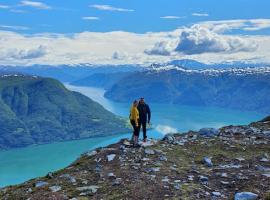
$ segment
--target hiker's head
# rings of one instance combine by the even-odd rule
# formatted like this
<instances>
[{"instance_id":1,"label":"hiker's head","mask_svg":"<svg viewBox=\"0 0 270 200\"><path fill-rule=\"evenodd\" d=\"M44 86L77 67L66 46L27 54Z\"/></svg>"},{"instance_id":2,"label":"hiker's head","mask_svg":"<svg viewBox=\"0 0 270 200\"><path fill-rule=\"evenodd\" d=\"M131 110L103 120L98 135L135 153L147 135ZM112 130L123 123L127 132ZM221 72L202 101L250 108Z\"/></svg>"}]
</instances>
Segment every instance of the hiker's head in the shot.
<instances>
[{"instance_id":1,"label":"hiker's head","mask_svg":"<svg viewBox=\"0 0 270 200\"><path fill-rule=\"evenodd\" d=\"M139 103L142 104L146 103L145 102L144 98L143 97L141 98L140 99Z\"/></svg>"},{"instance_id":2,"label":"hiker's head","mask_svg":"<svg viewBox=\"0 0 270 200\"><path fill-rule=\"evenodd\" d=\"M135 101L134 99L133 106L137 106L138 105L138 101L136 99Z\"/></svg>"}]
</instances>

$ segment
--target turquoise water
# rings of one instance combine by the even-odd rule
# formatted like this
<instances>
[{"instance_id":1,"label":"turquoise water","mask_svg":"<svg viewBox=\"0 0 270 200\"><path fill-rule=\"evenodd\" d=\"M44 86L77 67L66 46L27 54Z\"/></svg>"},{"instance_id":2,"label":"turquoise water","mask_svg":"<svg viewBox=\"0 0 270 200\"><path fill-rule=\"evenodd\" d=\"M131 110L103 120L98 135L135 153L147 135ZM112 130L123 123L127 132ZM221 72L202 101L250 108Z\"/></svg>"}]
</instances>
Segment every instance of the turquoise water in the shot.
<instances>
[{"instance_id":1,"label":"turquoise water","mask_svg":"<svg viewBox=\"0 0 270 200\"><path fill-rule=\"evenodd\" d=\"M0 187L8 185L21 183L29 179L46 175L48 172L57 170L67 166L73 162L82 153L89 150L116 142L125 137L130 137L129 133L111 137L96 138L50 144L30 147L0 152ZM252 112L246 112L215 108L205 108L189 106L150 104L152 112L152 125L153 129L148 133L149 137L157 138L161 138L164 134L177 131L182 132L190 130L197 130L203 127L219 127L232 124L246 124L252 121L258 120L264 117L263 115ZM78 87L66 85L69 89L80 92L90 97L101 104L107 109L118 115L127 117L128 115L130 104L128 103L115 103L103 98L104 90L96 88L82 87Z\"/></svg>"}]
</instances>

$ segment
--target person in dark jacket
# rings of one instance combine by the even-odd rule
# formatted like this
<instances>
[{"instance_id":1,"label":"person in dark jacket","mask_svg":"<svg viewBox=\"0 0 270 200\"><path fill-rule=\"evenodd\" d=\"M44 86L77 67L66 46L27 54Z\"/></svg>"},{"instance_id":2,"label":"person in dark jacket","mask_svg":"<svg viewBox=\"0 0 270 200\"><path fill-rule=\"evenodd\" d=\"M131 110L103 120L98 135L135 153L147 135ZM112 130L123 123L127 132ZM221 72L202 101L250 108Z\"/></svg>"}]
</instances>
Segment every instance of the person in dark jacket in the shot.
<instances>
[{"instance_id":1,"label":"person in dark jacket","mask_svg":"<svg viewBox=\"0 0 270 200\"><path fill-rule=\"evenodd\" d=\"M137 108L139 112L139 133L142 126L143 132L143 141L146 142L147 136L146 132L146 128L147 122L150 126L151 114L151 112L149 107L148 104L145 103L144 98L140 98L139 104L138 104Z\"/></svg>"}]
</instances>

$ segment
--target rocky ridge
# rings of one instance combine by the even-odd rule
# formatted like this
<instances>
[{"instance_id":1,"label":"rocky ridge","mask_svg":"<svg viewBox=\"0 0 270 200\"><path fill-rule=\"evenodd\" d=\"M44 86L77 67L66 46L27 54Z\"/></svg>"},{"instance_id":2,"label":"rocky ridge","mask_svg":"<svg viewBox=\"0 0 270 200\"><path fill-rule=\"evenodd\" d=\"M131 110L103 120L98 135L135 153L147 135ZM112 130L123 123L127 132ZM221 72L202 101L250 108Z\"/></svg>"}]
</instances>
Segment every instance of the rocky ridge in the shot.
<instances>
[{"instance_id":1,"label":"rocky ridge","mask_svg":"<svg viewBox=\"0 0 270 200\"><path fill-rule=\"evenodd\" d=\"M105 148L101 148L85 153L76 161L66 168L56 172L50 173L45 177L34 179L20 185L7 187L0 190L0 199L60 199L78 200L97 199L219 199L233 199L237 200L248 199L270 199L270 116L261 121L242 126L229 126L218 129L205 128L197 132L192 131L182 134L168 134L161 140L150 140L139 148L132 148L130 143L126 138Z\"/></svg>"}]
</instances>

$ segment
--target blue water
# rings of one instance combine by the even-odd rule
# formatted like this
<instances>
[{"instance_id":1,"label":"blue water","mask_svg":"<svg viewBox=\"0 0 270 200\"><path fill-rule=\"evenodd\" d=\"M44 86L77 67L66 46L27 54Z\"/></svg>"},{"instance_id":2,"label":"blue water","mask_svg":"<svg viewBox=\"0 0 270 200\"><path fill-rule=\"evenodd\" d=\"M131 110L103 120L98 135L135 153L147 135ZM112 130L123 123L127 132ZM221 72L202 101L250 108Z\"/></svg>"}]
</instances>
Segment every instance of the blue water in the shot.
<instances>
[{"instance_id":1,"label":"blue water","mask_svg":"<svg viewBox=\"0 0 270 200\"><path fill-rule=\"evenodd\" d=\"M29 179L46 175L48 172L57 170L65 167L72 163L81 153L98 147L103 146L116 142L125 137L130 137L130 133L115 136L89 139L35 146L30 146L30 147L0 152L0 187L21 183ZM190 130L197 130L203 127L213 127L217 128L225 125L236 124L246 124L263 118L264 116L260 114L252 112L246 112L216 108L207 108L188 106L153 104L149 102L152 112L152 129L148 134L149 137L160 138L165 134L171 132L182 132ZM118 115L128 117L130 104L128 103L116 103L108 100L103 97L104 89L84 87L78 87L66 85L69 89L80 92L90 97L104 106L105 108Z\"/></svg>"}]
</instances>

